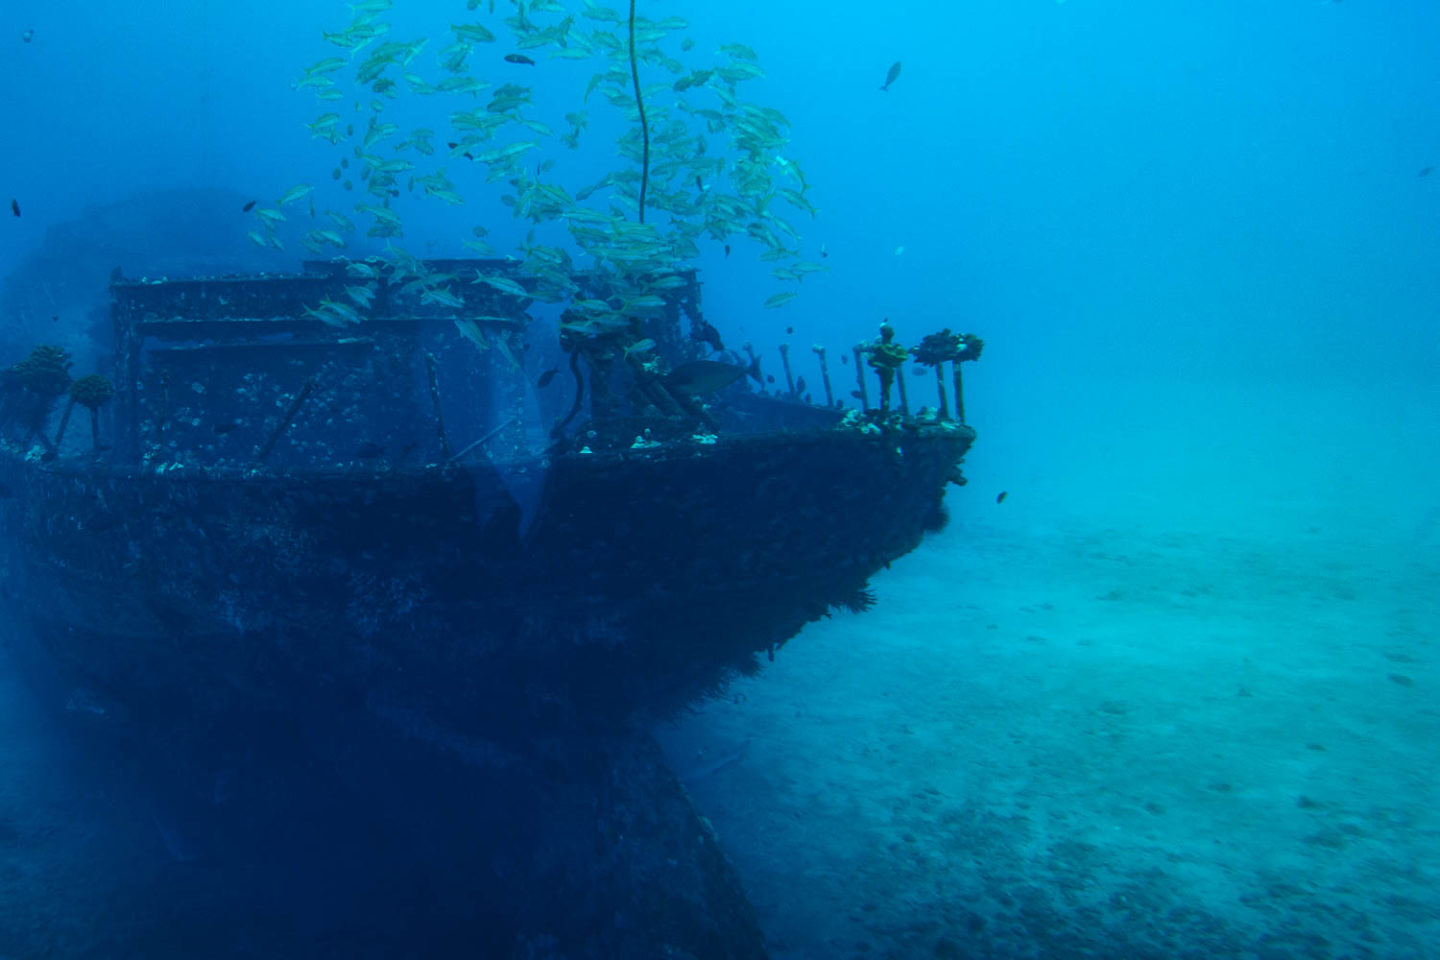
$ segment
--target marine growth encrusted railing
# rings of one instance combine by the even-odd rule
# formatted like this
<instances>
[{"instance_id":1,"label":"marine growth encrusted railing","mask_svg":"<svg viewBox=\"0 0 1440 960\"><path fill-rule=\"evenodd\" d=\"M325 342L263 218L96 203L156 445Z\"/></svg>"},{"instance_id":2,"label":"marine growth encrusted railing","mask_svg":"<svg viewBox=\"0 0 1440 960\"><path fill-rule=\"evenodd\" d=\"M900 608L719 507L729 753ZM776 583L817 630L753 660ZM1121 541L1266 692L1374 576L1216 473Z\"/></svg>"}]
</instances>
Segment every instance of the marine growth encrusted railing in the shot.
<instances>
[{"instance_id":1,"label":"marine growth encrusted railing","mask_svg":"<svg viewBox=\"0 0 1440 960\"><path fill-rule=\"evenodd\" d=\"M855 345L840 365L854 358L856 383L849 398L838 396L826 347L812 346L816 372L786 344L779 345L780 378L762 371L761 356L750 343L731 351L701 313L701 285L694 273L619 330L573 335L531 315L526 279L507 260L431 260L396 272L387 262L338 260L306 262L303 274L113 281L111 289L117 348L112 363L114 401L104 377L70 378L68 354L47 345L5 371L3 393L4 434L12 443L41 445L37 455L84 454L115 464L169 470L177 466L277 470L367 466L386 468L451 463L476 454L502 462L549 452L639 449L668 442L747 433L951 422L965 423L960 365L979 356L983 343L972 334L934 333L907 350L887 322L876 340ZM935 371L939 402L911 413L903 367L910 360ZM92 411L91 445L64 427L77 402ZM591 297L605 297L600 279L580 275ZM445 287L414 281L417 268ZM805 379L807 371L820 385L818 398Z\"/></svg>"}]
</instances>

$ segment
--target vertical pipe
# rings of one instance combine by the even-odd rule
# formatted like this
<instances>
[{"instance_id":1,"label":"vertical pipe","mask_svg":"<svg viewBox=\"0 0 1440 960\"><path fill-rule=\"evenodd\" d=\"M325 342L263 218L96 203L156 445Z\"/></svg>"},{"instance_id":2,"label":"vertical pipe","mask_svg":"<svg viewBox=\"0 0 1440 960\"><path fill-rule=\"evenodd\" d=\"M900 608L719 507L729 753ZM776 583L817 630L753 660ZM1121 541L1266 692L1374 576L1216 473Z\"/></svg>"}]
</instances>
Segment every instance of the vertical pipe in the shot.
<instances>
[{"instance_id":1,"label":"vertical pipe","mask_svg":"<svg viewBox=\"0 0 1440 960\"><path fill-rule=\"evenodd\" d=\"M72 393L65 406L54 443L57 452L62 448L64 435L76 401Z\"/></svg>"},{"instance_id":2,"label":"vertical pipe","mask_svg":"<svg viewBox=\"0 0 1440 960\"><path fill-rule=\"evenodd\" d=\"M156 406L155 427L157 451L157 456L163 456L165 428L169 418L169 402L170 398L168 373L162 370L158 376L159 396Z\"/></svg>"},{"instance_id":3,"label":"vertical pipe","mask_svg":"<svg viewBox=\"0 0 1440 960\"><path fill-rule=\"evenodd\" d=\"M965 425L965 416L963 396L963 389L961 361L957 360L952 361L955 397L956 419L961 425Z\"/></svg>"},{"instance_id":4,"label":"vertical pipe","mask_svg":"<svg viewBox=\"0 0 1440 960\"><path fill-rule=\"evenodd\" d=\"M938 395L938 419L943 420L949 419L946 385L944 377L944 362L937 362L935 368L936 372Z\"/></svg>"},{"instance_id":5,"label":"vertical pipe","mask_svg":"<svg viewBox=\"0 0 1440 960\"><path fill-rule=\"evenodd\" d=\"M516 359L523 355L523 344L519 333L512 329L502 329L497 335L504 349L505 361L503 366L497 360L494 375L503 378L500 382L506 405L505 413L510 417L511 427L507 432L506 441L510 444L509 456L525 455L529 453L529 440L525 426L526 382L523 368Z\"/></svg>"},{"instance_id":6,"label":"vertical pipe","mask_svg":"<svg viewBox=\"0 0 1440 960\"><path fill-rule=\"evenodd\" d=\"M861 403L861 413L869 413L869 407L868 394L864 376L864 350L862 345L856 345L853 349L859 396Z\"/></svg>"},{"instance_id":7,"label":"vertical pipe","mask_svg":"<svg viewBox=\"0 0 1440 960\"><path fill-rule=\"evenodd\" d=\"M448 460L451 456L451 450L444 423L440 396L438 388L437 363L435 356L427 352L426 359L429 387L433 406L436 425L442 456Z\"/></svg>"},{"instance_id":8,"label":"vertical pipe","mask_svg":"<svg viewBox=\"0 0 1440 960\"><path fill-rule=\"evenodd\" d=\"M281 436L291 422L303 403L314 389L316 385L316 380L312 377L306 381L301 389L292 400L278 424L259 453L255 462L257 466L266 460Z\"/></svg>"},{"instance_id":9,"label":"vertical pipe","mask_svg":"<svg viewBox=\"0 0 1440 960\"><path fill-rule=\"evenodd\" d=\"M826 406L833 409L835 404L826 355L826 350L824 346L817 345L812 348L818 357L822 376L822 381L826 398Z\"/></svg>"},{"instance_id":10,"label":"vertical pipe","mask_svg":"<svg viewBox=\"0 0 1440 960\"><path fill-rule=\"evenodd\" d=\"M898 392L898 396L901 414L905 417L909 416L908 400L904 372L903 364L895 366L894 371Z\"/></svg>"},{"instance_id":11,"label":"vertical pipe","mask_svg":"<svg viewBox=\"0 0 1440 960\"><path fill-rule=\"evenodd\" d=\"M760 365L760 358L756 353L751 343L746 342L743 347L750 362L750 370L754 378L760 385L761 394L765 392L765 386L763 374Z\"/></svg>"},{"instance_id":12,"label":"vertical pipe","mask_svg":"<svg viewBox=\"0 0 1440 960\"><path fill-rule=\"evenodd\" d=\"M124 411L116 417L118 435L122 425L126 458L132 463L140 463L143 453L143 438L141 434L141 414L140 393L142 345L141 339L133 330L133 314L127 303L122 303L112 285L111 292L111 313L117 340L122 346L120 353L121 364L116 377L117 388L125 390ZM117 435L117 448L121 442Z\"/></svg>"},{"instance_id":13,"label":"vertical pipe","mask_svg":"<svg viewBox=\"0 0 1440 960\"><path fill-rule=\"evenodd\" d=\"M607 423L614 419L616 403L613 390L612 375L613 354L598 355L592 350L585 350L584 357L590 368L590 411L591 419L598 422Z\"/></svg>"},{"instance_id":14,"label":"vertical pipe","mask_svg":"<svg viewBox=\"0 0 1440 960\"><path fill-rule=\"evenodd\" d=\"M787 386L787 396L794 397L796 392L791 370L788 353L789 348L788 344L781 344L779 348L781 354L783 367Z\"/></svg>"}]
</instances>

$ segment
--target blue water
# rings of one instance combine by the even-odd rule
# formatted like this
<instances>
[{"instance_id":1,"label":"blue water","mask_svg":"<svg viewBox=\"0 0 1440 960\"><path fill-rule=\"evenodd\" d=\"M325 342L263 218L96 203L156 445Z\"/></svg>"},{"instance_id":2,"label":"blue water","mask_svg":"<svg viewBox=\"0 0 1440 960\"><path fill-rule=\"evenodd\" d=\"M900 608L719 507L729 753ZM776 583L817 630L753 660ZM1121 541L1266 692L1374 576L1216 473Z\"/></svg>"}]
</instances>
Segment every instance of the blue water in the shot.
<instances>
[{"instance_id":1,"label":"blue water","mask_svg":"<svg viewBox=\"0 0 1440 960\"><path fill-rule=\"evenodd\" d=\"M967 412L980 437L965 467L971 484L948 494L952 525L877 580L878 608L807 628L764 673L665 734L682 775L739 869L776 957L1440 957L1436 688L1440 675L1440 66L1440 8L1420 2L1118 3L1113 0L720 4L640 0L642 14L687 17L698 63L723 41L753 46L766 72L746 92L792 121L783 155L801 164L817 216L792 215L804 255L831 270L782 285L746 240L700 242L707 317L737 343L844 346L871 335L886 317L908 343L941 326L982 335L986 354L966 370ZM86 369L104 352L105 278L119 265L128 276L293 269L306 251L255 248L241 205L307 182L340 208L333 168L343 154L303 127L329 108L293 86L304 66L340 52L320 37L349 21L340 2L161 5L20 0L0 9L0 200L21 208L0 225L5 362L38 340L63 343ZM7 683L6 777L0 795L0 931L44 929L63 957L108 895L86 852L115 822L149 823L149 804L86 782ZM502 255L525 235L493 187L463 182L464 207L402 196L406 248L417 255L458 256L477 223ZM475 68L497 84L521 76L536 87L537 115L561 130L591 70L538 56L539 64ZM623 124L598 95L580 151L540 147L572 187L624 164L609 145ZM189 859L183 812L108 848L106 862L160 872ZM454 3L396 1L396 36L432 35L429 65L449 23L498 19ZM407 124L433 121L420 97L401 95L385 111ZM760 304L790 288L801 295L778 310ZM878 89L895 60L904 67L887 92Z\"/></svg>"}]
</instances>

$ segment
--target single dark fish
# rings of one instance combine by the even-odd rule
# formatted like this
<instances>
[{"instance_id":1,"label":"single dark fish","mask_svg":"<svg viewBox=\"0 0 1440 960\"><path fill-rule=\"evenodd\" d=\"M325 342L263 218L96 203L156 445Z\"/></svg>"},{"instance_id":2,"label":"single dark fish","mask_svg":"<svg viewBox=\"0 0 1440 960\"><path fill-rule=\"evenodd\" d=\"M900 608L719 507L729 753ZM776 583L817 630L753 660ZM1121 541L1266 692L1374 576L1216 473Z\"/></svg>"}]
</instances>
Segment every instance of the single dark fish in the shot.
<instances>
[{"instance_id":1,"label":"single dark fish","mask_svg":"<svg viewBox=\"0 0 1440 960\"><path fill-rule=\"evenodd\" d=\"M539 377L537 381L537 388L543 389L549 385L554 379L558 372L558 368L552 368L543 372Z\"/></svg>"},{"instance_id":2,"label":"single dark fish","mask_svg":"<svg viewBox=\"0 0 1440 960\"><path fill-rule=\"evenodd\" d=\"M527 56L520 54L509 54L504 57L505 62L526 65L535 65L535 61Z\"/></svg>"},{"instance_id":3,"label":"single dark fish","mask_svg":"<svg viewBox=\"0 0 1440 960\"><path fill-rule=\"evenodd\" d=\"M806 385L803 375L796 378L795 385L795 392L798 394L804 394Z\"/></svg>"},{"instance_id":4,"label":"single dark fish","mask_svg":"<svg viewBox=\"0 0 1440 960\"><path fill-rule=\"evenodd\" d=\"M369 460L376 459L384 455L386 449L383 445L373 442L366 441L360 444L355 451L355 455L358 459L365 460Z\"/></svg>"},{"instance_id":5,"label":"single dark fish","mask_svg":"<svg viewBox=\"0 0 1440 960\"><path fill-rule=\"evenodd\" d=\"M21 217L21 212L17 200L12 198L11 207L12 212L15 217Z\"/></svg>"},{"instance_id":6,"label":"single dark fish","mask_svg":"<svg viewBox=\"0 0 1440 960\"><path fill-rule=\"evenodd\" d=\"M682 364L663 378L665 384L673 390L690 395L703 395L713 393L726 387L748 374L749 370L741 365L709 360L698 360Z\"/></svg>"},{"instance_id":7,"label":"single dark fish","mask_svg":"<svg viewBox=\"0 0 1440 960\"><path fill-rule=\"evenodd\" d=\"M214 424L213 429L214 433L218 435L225 435L237 429L241 424L239 420L233 419L221 421Z\"/></svg>"},{"instance_id":8,"label":"single dark fish","mask_svg":"<svg viewBox=\"0 0 1440 960\"><path fill-rule=\"evenodd\" d=\"M1008 491L1001 491L996 498L996 504L1002 503L1006 498Z\"/></svg>"},{"instance_id":9,"label":"single dark fish","mask_svg":"<svg viewBox=\"0 0 1440 960\"><path fill-rule=\"evenodd\" d=\"M1431 166L1425 166L1419 171L1417 176L1421 178L1428 176L1432 173L1434 168Z\"/></svg>"},{"instance_id":10,"label":"single dark fish","mask_svg":"<svg viewBox=\"0 0 1440 960\"><path fill-rule=\"evenodd\" d=\"M890 86L899 76L901 72L901 62L897 61L890 67L885 81L880 89L884 92L888 92Z\"/></svg>"},{"instance_id":11,"label":"single dark fish","mask_svg":"<svg viewBox=\"0 0 1440 960\"><path fill-rule=\"evenodd\" d=\"M728 243L724 247L724 254L727 259L731 252L731 247Z\"/></svg>"},{"instance_id":12,"label":"single dark fish","mask_svg":"<svg viewBox=\"0 0 1440 960\"><path fill-rule=\"evenodd\" d=\"M26 29L22 35L23 42L30 43L33 39L35 30L31 29Z\"/></svg>"},{"instance_id":13,"label":"single dark fish","mask_svg":"<svg viewBox=\"0 0 1440 960\"><path fill-rule=\"evenodd\" d=\"M719 331L707 321L702 320L696 321L692 320L691 333L691 338L707 344L716 352L723 352L725 348Z\"/></svg>"},{"instance_id":14,"label":"single dark fish","mask_svg":"<svg viewBox=\"0 0 1440 960\"><path fill-rule=\"evenodd\" d=\"M704 191L703 182L701 176L697 174L695 178L695 183L698 190Z\"/></svg>"},{"instance_id":15,"label":"single dark fish","mask_svg":"<svg viewBox=\"0 0 1440 960\"><path fill-rule=\"evenodd\" d=\"M257 201L252 200L245 203L242 208L242 212L250 212L256 205Z\"/></svg>"}]
</instances>

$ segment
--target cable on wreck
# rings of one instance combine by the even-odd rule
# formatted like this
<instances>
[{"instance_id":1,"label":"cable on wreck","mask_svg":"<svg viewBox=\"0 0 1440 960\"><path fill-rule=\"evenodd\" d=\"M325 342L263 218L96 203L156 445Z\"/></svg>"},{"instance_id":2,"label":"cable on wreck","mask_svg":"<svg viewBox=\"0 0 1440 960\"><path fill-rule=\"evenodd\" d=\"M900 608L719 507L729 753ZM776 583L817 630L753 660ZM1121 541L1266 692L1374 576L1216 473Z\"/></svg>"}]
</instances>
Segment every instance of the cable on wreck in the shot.
<instances>
[{"instance_id":1,"label":"cable on wreck","mask_svg":"<svg viewBox=\"0 0 1440 960\"><path fill-rule=\"evenodd\" d=\"M642 176L639 199L639 221L642 225L645 221L645 200L648 182L649 137L648 128L638 74L635 44L635 0L629 0L629 58L635 95L642 131Z\"/></svg>"},{"instance_id":2,"label":"cable on wreck","mask_svg":"<svg viewBox=\"0 0 1440 960\"><path fill-rule=\"evenodd\" d=\"M576 394L570 410L566 416L555 425L551 432L552 438L558 439L563 436L564 429L575 417L579 413L583 401L585 385L579 367L580 359L578 347L571 350L570 369L575 379L576 389Z\"/></svg>"}]
</instances>

